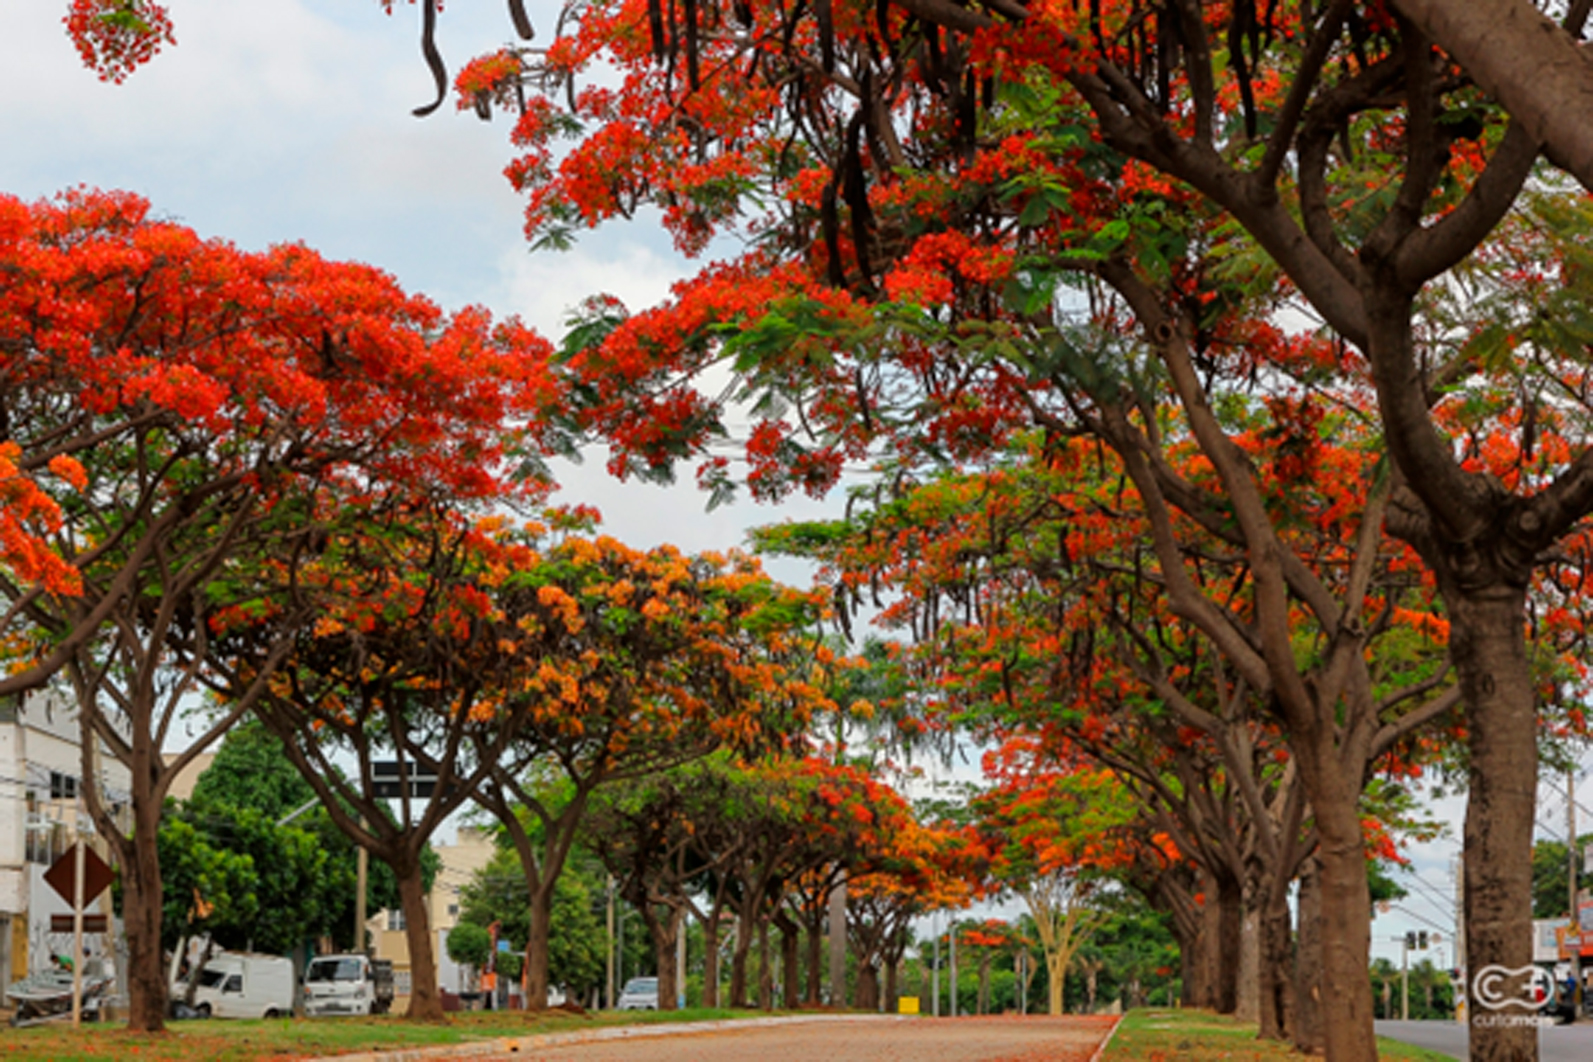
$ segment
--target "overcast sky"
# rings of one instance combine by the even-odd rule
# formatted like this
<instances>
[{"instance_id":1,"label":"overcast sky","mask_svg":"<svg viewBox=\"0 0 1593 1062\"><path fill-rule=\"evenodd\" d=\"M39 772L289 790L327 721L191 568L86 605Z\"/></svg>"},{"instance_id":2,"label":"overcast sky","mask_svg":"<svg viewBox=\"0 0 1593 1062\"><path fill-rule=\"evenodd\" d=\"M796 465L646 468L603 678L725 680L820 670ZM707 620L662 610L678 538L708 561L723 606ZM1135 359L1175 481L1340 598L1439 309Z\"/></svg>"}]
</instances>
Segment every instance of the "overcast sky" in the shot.
<instances>
[{"instance_id":1,"label":"overcast sky","mask_svg":"<svg viewBox=\"0 0 1593 1062\"><path fill-rule=\"evenodd\" d=\"M408 290L425 294L447 309L481 303L498 315L516 314L555 340L565 313L582 298L601 291L617 295L634 309L654 303L693 266L676 258L665 236L644 222L584 235L574 252L531 254L523 238L520 199L500 174L511 155L506 118L484 123L449 103L427 120L414 119L409 111L431 99L433 84L418 51L419 13L403 3L387 18L375 0L168 0L179 42L118 87L100 82L82 67L61 25L67 0L0 0L0 191L32 200L78 184L135 191L149 198L156 212L247 249L300 240L330 257L365 261L393 273ZM669 541L691 550L736 546L749 525L834 511L838 505L798 499L777 509L741 503L710 514L689 482L671 491L610 480L597 453L581 468L562 472L565 499L599 506L609 531L639 547ZM1453 924L1451 860L1458 848L1462 805L1450 800L1439 811L1455 825L1449 840L1413 850L1421 880L1407 904L1419 919L1393 912L1374 925L1374 953L1400 958L1391 939L1409 929ZM502 0L451 0L440 18L439 41L452 73L467 59L506 42L512 33ZM551 37L553 5L530 0L540 40ZM1542 822L1563 823L1563 800L1553 800L1546 786ZM805 580L802 569L784 564L773 569L789 581Z\"/></svg>"}]
</instances>

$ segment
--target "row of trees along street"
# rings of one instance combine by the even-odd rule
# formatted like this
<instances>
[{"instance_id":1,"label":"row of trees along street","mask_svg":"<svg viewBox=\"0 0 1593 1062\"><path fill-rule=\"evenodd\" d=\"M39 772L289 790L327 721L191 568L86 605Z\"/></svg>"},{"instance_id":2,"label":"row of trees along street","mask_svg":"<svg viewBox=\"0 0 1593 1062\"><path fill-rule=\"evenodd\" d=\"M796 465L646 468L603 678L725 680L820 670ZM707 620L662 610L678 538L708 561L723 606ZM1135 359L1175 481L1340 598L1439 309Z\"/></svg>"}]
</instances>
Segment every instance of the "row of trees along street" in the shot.
<instances>
[{"instance_id":1,"label":"row of trees along street","mask_svg":"<svg viewBox=\"0 0 1593 1062\"><path fill-rule=\"evenodd\" d=\"M725 234L747 241L637 314L594 292L558 352L514 323L440 312L365 267L330 264L299 247L250 256L149 219L131 197L81 191L40 206L0 200L6 381L0 473L11 691L58 680L134 777L131 831L85 793L121 864L137 1027L159 1025L160 806L173 771L249 713L268 726L341 829L392 866L405 915L422 925L419 855L441 818L473 799L489 801L527 881L533 939L588 815L658 828L659 867L607 853L657 943L734 910L742 982L753 929L800 924L838 867L880 906L849 935L863 953L891 956L893 889L936 906L1003 889L1027 897L1058 988L1070 948L1094 920L1075 903L1094 874L1140 889L1173 922L1188 1001L1257 1015L1262 1033L1350 1062L1373 1061L1369 870L1421 825L1409 781L1436 767L1466 784L1463 941L1470 968L1529 966L1535 780L1540 756L1582 739L1589 462L1589 162L1587 122L1564 101L1593 97L1593 68L1577 46L1591 5L1498 0L1049 4L915 0L865 5L622 2L566 7L549 46L515 45L466 64L454 82L460 108L512 112L513 180L537 248L565 247L581 230L655 206L681 251L700 255ZM569 513L523 528L478 517L539 496L541 457L606 442L613 472L663 480L689 462L714 501L834 490L848 461L874 467L841 520L765 530L761 548L820 561L822 593L775 588L746 559L627 551ZM988 786L960 817L873 796L858 805L888 848L803 861L801 827L696 839L701 785L820 785L805 770L856 769L819 719L882 719L902 741L982 741ZM147 0L77 0L68 26L90 64L119 79L171 35L163 10ZM887 675L878 696L852 698L812 632L827 602L843 625L866 605L900 640L858 668ZM391 815L369 792L378 753L437 772L442 796ZM218 695L207 729L171 763L162 760L182 698L200 687ZM1529 1027L1473 1028L1473 1059L1536 1058ZM427 62L447 97L435 0L422 0ZM711 450L750 409L742 466ZM545 964L527 944L533 997L546 986Z\"/></svg>"}]
</instances>

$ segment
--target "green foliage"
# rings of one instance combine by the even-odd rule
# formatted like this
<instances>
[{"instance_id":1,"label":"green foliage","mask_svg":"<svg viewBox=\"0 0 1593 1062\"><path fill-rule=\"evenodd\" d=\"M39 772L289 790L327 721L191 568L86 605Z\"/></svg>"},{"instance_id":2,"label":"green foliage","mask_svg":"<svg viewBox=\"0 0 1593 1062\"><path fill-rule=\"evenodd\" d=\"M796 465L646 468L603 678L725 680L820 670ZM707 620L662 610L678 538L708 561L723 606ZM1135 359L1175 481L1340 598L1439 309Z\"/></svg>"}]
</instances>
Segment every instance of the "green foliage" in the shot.
<instances>
[{"instance_id":1,"label":"green foliage","mask_svg":"<svg viewBox=\"0 0 1593 1062\"><path fill-rule=\"evenodd\" d=\"M1539 840L1533 847L1532 870L1533 918L1538 919L1566 918L1569 912L1569 885L1570 867L1566 845L1561 841ZM1585 873L1580 857L1577 861L1578 889L1593 888L1593 876ZM1593 834L1583 834L1578 840L1578 850L1593 842Z\"/></svg>"},{"instance_id":2,"label":"green foliage","mask_svg":"<svg viewBox=\"0 0 1593 1062\"><path fill-rule=\"evenodd\" d=\"M579 996L602 981L604 974L605 932L596 909L599 890L580 866L568 865L555 884L549 920L549 980ZM500 938L509 941L514 953L514 977L518 975L519 953L525 948L531 926L528 890L516 854L502 848L461 892L461 922L482 928L498 921ZM499 953L498 970L509 975L509 965ZM450 934L450 955L454 945Z\"/></svg>"},{"instance_id":3,"label":"green foliage","mask_svg":"<svg viewBox=\"0 0 1593 1062\"><path fill-rule=\"evenodd\" d=\"M316 798L315 792L288 760L278 738L257 721L247 718L229 731L218 748L214 759L196 781L191 799L196 804L219 805L252 809L273 820L281 819Z\"/></svg>"},{"instance_id":4,"label":"green foliage","mask_svg":"<svg viewBox=\"0 0 1593 1062\"><path fill-rule=\"evenodd\" d=\"M1438 1020L1452 1017L1454 1009L1454 986L1447 971L1437 969L1430 960L1425 958L1411 964L1408 971L1409 1017L1413 1020ZM1403 1013L1404 983L1405 977L1399 967L1386 958L1379 958L1371 965L1370 972L1374 1009L1377 1018L1399 1019Z\"/></svg>"},{"instance_id":5,"label":"green foliage","mask_svg":"<svg viewBox=\"0 0 1593 1062\"><path fill-rule=\"evenodd\" d=\"M168 818L161 826L157 840L164 887L162 945L174 948L184 934L209 930L220 942L241 927L252 925L260 911L254 860L249 855L231 851L201 827L182 818Z\"/></svg>"},{"instance_id":6,"label":"green foliage","mask_svg":"<svg viewBox=\"0 0 1593 1062\"><path fill-rule=\"evenodd\" d=\"M1096 1006L1121 998L1126 1006L1156 1002L1171 1003L1176 999L1180 980L1180 957L1169 913L1152 908L1137 892L1113 889L1099 893L1094 902L1105 914L1104 921L1077 954L1068 977L1064 998L1070 1011L1085 1006L1088 971L1096 970ZM1037 1000L1043 1008L1044 994L1044 968L1036 979Z\"/></svg>"},{"instance_id":7,"label":"green foliage","mask_svg":"<svg viewBox=\"0 0 1593 1062\"><path fill-rule=\"evenodd\" d=\"M1405 898L1409 893L1391 874L1388 865L1379 860L1369 860L1367 873L1370 899L1375 908L1377 904L1388 902Z\"/></svg>"},{"instance_id":8,"label":"green foliage","mask_svg":"<svg viewBox=\"0 0 1593 1062\"><path fill-rule=\"evenodd\" d=\"M203 848L193 849L194 842L237 852L252 860L251 877L232 887L254 891L258 922L240 919L235 927L221 921L220 911L205 925L224 947L243 947L251 941L257 950L285 953L307 937L329 935L338 947L359 948L353 937L357 849L321 806L296 816L286 828L274 824L315 799L315 793L282 752L279 739L257 721L245 720L228 732L210 766L197 779L192 799L175 817L195 828L193 832L167 831L174 819L163 824L161 858L166 894L168 944L182 932L192 900L192 889L201 873L218 874ZM371 860L367 880L367 911L399 907L397 883L392 871L380 860ZM422 884L429 891L440 867L440 858L429 845L421 854ZM210 892L201 887L201 895L212 902Z\"/></svg>"},{"instance_id":9,"label":"green foliage","mask_svg":"<svg viewBox=\"0 0 1593 1062\"><path fill-rule=\"evenodd\" d=\"M456 963L480 968L484 966L492 948L491 935L487 928L475 922L461 922L449 931L446 944L447 956Z\"/></svg>"}]
</instances>

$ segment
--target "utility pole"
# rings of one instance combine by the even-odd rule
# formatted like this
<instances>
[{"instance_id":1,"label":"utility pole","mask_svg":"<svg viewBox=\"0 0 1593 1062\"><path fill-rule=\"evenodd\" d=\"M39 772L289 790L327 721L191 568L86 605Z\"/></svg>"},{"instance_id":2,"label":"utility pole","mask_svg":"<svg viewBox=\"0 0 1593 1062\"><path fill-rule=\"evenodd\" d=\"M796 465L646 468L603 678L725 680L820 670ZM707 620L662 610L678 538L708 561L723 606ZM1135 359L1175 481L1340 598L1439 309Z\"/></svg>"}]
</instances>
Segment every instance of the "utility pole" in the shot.
<instances>
[{"instance_id":1,"label":"utility pole","mask_svg":"<svg viewBox=\"0 0 1593 1062\"><path fill-rule=\"evenodd\" d=\"M610 874L607 884L607 937L608 945L606 949L606 988L607 992L606 1003L607 1008L612 1009L615 1004L615 946L616 942L615 931L615 880Z\"/></svg>"},{"instance_id":2,"label":"utility pole","mask_svg":"<svg viewBox=\"0 0 1593 1062\"><path fill-rule=\"evenodd\" d=\"M1015 972L1019 1014L1021 1016L1026 1014L1026 1004L1025 977L1027 954L1026 949L1020 947L1016 957L1016 968Z\"/></svg>"},{"instance_id":3,"label":"utility pole","mask_svg":"<svg viewBox=\"0 0 1593 1062\"><path fill-rule=\"evenodd\" d=\"M1408 963L1410 947L1410 935L1408 934L1401 939L1402 947L1402 996L1401 1021L1409 1021Z\"/></svg>"},{"instance_id":4,"label":"utility pole","mask_svg":"<svg viewBox=\"0 0 1593 1062\"><path fill-rule=\"evenodd\" d=\"M364 845L360 844L357 849L357 875L355 904L354 945L353 951L357 954L366 954L367 950L365 937L367 917L368 852ZM363 815L359 818L361 830L365 829L366 821Z\"/></svg>"},{"instance_id":5,"label":"utility pole","mask_svg":"<svg viewBox=\"0 0 1593 1062\"><path fill-rule=\"evenodd\" d=\"M77 821L74 833L74 858L75 862L73 892L73 985L71 1017L74 1030L80 1026L82 1014L83 974L84 952L83 943L84 889L85 860L84 817L81 797L79 797Z\"/></svg>"},{"instance_id":6,"label":"utility pole","mask_svg":"<svg viewBox=\"0 0 1593 1062\"><path fill-rule=\"evenodd\" d=\"M948 938L950 983L949 1015L954 1018L957 1016L958 994L956 951L956 927L955 918L951 922Z\"/></svg>"},{"instance_id":7,"label":"utility pole","mask_svg":"<svg viewBox=\"0 0 1593 1062\"><path fill-rule=\"evenodd\" d=\"M677 1007L681 1009L685 1008L686 994L687 941L685 920L682 916L679 920L679 926L676 931L677 937L676 972ZM675 918L675 913L670 910L668 917Z\"/></svg>"},{"instance_id":8,"label":"utility pole","mask_svg":"<svg viewBox=\"0 0 1593 1062\"><path fill-rule=\"evenodd\" d=\"M843 1009L846 1005L846 915L847 893L845 879L843 875L829 894L829 921L830 943L829 970L831 990L830 1006Z\"/></svg>"},{"instance_id":9,"label":"utility pole","mask_svg":"<svg viewBox=\"0 0 1593 1062\"><path fill-rule=\"evenodd\" d=\"M1467 930L1464 881L1464 855L1457 855L1455 873L1456 891L1457 931L1455 941L1455 964L1461 981L1455 1013L1457 1022L1465 1025L1469 1020L1469 972L1467 968Z\"/></svg>"},{"instance_id":10,"label":"utility pole","mask_svg":"<svg viewBox=\"0 0 1593 1062\"><path fill-rule=\"evenodd\" d=\"M1573 1019L1582 1016L1582 946L1579 910L1578 867L1578 850L1576 825L1575 778L1575 766L1567 770L1567 822L1569 881L1569 925L1576 937L1576 944L1571 951L1570 962L1572 981L1571 999Z\"/></svg>"}]
</instances>

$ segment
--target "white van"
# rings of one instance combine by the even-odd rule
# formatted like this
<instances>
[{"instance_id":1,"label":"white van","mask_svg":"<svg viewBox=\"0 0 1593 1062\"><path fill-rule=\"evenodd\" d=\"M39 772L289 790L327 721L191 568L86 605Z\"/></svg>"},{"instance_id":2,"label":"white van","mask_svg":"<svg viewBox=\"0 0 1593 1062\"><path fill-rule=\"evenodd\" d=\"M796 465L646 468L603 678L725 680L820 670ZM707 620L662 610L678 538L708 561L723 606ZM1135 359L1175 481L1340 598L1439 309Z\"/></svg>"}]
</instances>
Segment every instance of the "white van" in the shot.
<instances>
[{"instance_id":1,"label":"white van","mask_svg":"<svg viewBox=\"0 0 1593 1062\"><path fill-rule=\"evenodd\" d=\"M293 1014L294 980L292 961L285 957L248 953L222 953L208 961L200 972L194 998L194 1007L201 1016L223 1018L273 1018Z\"/></svg>"},{"instance_id":2,"label":"white van","mask_svg":"<svg viewBox=\"0 0 1593 1062\"><path fill-rule=\"evenodd\" d=\"M305 1016L316 1016L333 1014L366 1015L386 1013L393 1001L394 985L391 961L373 960L363 955L347 954L316 957L311 961L305 973L303 991Z\"/></svg>"}]
</instances>

